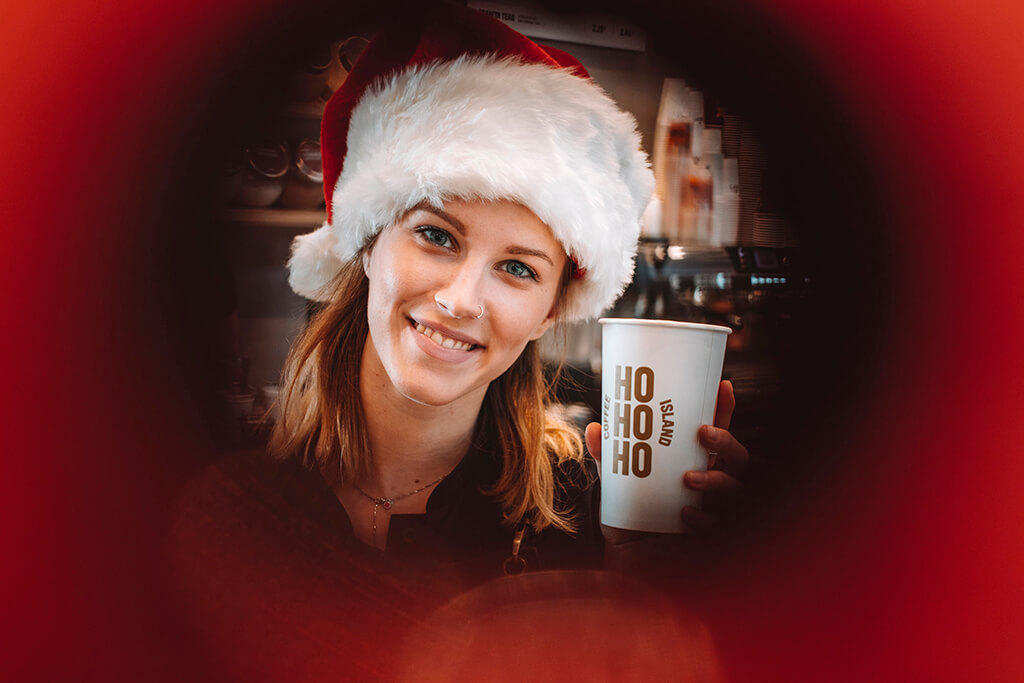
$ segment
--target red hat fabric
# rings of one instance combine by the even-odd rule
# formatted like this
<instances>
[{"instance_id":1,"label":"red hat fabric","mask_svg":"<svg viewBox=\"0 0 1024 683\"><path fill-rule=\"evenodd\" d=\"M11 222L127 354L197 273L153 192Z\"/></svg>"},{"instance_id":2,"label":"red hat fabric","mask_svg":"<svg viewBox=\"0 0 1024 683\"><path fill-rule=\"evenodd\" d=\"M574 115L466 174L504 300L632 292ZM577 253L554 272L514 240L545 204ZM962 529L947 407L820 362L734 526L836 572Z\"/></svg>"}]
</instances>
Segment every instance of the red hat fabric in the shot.
<instances>
[{"instance_id":1,"label":"red hat fabric","mask_svg":"<svg viewBox=\"0 0 1024 683\"><path fill-rule=\"evenodd\" d=\"M291 287L305 297L325 301L332 277L375 233L424 200L438 206L446 199L514 200L529 208L549 226L584 276L571 284L561 318L568 321L593 317L612 304L631 279L641 217L653 190L653 177L632 116L622 110L591 80L580 63L562 50L543 47L485 14L447 3L422 7L420 17L384 28L368 46L325 108L320 136L329 220L318 231L296 238L289 266Z\"/></svg>"}]
</instances>

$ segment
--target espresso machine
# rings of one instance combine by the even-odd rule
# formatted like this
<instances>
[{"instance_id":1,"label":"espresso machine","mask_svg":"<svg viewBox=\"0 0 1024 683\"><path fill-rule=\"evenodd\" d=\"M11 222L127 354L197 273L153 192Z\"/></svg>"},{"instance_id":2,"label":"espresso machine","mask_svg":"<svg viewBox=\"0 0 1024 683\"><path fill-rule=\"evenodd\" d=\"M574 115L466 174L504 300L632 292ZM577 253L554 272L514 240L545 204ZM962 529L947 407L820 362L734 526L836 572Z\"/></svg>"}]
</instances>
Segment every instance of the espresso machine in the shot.
<instances>
[{"instance_id":1,"label":"espresso machine","mask_svg":"<svg viewBox=\"0 0 1024 683\"><path fill-rule=\"evenodd\" d=\"M670 320L722 325L734 330L728 339L723 376L733 383L737 403L732 430L748 448L756 449L771 418L770 412L783 386L782 361L799 333L797 327L807 320L807 300L812 282L803 264L801 247L679 246L657 238L643 238L639 244L634 280L606 317ZM563 373L568 379L559 395L563 415L581 425L598 419L600 395L601 328L596 321L570 326L562 339L544 346L545 358L554 363L565 358Z\"/></svg>"}]
</instances>

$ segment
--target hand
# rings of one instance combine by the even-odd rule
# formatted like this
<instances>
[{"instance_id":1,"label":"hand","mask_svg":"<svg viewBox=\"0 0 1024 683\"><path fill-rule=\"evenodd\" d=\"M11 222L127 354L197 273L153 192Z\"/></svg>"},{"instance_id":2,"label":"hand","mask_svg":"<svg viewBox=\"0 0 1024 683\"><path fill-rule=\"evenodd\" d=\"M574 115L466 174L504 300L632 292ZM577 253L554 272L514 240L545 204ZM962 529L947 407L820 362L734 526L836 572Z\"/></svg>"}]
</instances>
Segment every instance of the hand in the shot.
<instances>
[{"instance_id":1,"label":"hand","mask_svg":"<svg viewBox=\"0 0 1024 683\"><path fill-rule=\"evenodd\" d=\"M694 531L706 531L714 526L715 518L712 512L721 505L723 499L741 487L739 479L749 460L747 449L734 438L728 431L735 405L734 389L728 380L720 382L717 398L714 425L703 425L698 432L698 440L710 452L708 471L689 471L684 474L682 485L704 493L704 510L699 510L691 506L684 507L681 512L684 522ZM590 423L584 432L588 451L600 462L601 449L601 427L599 423ZM603 526L607 540L614 542L627 542L640 537L634 534Z\"/></svg>"},{"instance_id":2,"label":"hand","mask_svg":"<svg viewBox=\"0 0 1024 683\"><path fill-rule=\"evenodd\" d=\"M703 425L698 432L698 440L709 452L708 471L690 471L685 473L683 480L686 487L704 492L703 511L688 505L682 509L684 523L696 530L704 531L714 527L715 518L709 511L713 512L730 495L742 486L738 479L750 461L747 449L732 436L728 430L735 405L734 391L730 381L722 381L719 386L714 422L714 426Z\"/></svg>"}]
</instances>

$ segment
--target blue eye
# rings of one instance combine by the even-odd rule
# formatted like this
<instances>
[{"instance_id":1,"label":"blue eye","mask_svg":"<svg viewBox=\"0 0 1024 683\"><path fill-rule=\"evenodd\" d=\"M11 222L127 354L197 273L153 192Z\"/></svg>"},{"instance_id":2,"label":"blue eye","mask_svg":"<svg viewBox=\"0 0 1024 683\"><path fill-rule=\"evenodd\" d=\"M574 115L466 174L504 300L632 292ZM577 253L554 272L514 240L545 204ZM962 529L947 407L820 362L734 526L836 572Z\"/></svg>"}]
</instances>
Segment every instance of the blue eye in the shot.
<instances>
[{"instance_id":1,"label":"blue eye","mask_svg":"<svg viewBox=\"0 0 1024 683\"><path fill-rule=\"evenodd\" d=\"M517 278L524 279L537 279L536 273L533 270L523 263L519 261L510 261L505 263L505 270L511 275Z\"/></svg>"},{"instance_id":2,"label":"blue eye","mask_svg":"<svg viewBox=\"0 0 1024 683\"><path fill-rule=\"evenodd\" d=\"M416 229L416 232L424 236L430 244L444 248L449 248L452 244L452 239L449 233L439 228L432 226L421 226Z\"/></svg>"}]
</instances>

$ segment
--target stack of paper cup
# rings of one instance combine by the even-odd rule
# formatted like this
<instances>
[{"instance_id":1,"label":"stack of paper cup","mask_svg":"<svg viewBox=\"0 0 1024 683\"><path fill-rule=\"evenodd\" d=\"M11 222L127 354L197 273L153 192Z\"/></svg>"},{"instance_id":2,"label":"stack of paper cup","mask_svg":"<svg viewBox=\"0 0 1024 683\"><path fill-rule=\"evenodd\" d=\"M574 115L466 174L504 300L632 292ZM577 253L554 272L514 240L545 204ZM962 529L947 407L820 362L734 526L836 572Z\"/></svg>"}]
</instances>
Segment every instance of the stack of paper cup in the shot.
<instances>
[{"instance_id":1,"label":"stack of paper cup","mask_svg":"<svg viewBox=\"0 0 1024 683\"><path fill-rule=\"evenodd\" d=\"M739 188L738 159L725 158L722 165L722 183L715 189L711 244L715 246L729 246L737 244L739 235L739 225L741 198Z\"/></svg>"},{"instance_id":2,"label":"stack of paper cup","mask_svg":"<svg viewBox=\"0 0 1024 683\"><path fill-rule=\"evenodd\" d=\"M279 402L279 387L275 384L267 384L262 387L262 392L266 411L264 416L264 420L275 424L280 421L281 413Z\"/></svg>"},{"instance_id":3,"label":"stack of paper cup","mask_svg":"<svg viewBox=\"0 0 1024 683\"><path fill-rule=\"evenodd\" d=\"M601 523L618 528L665 533L684 533L681 511L685 505L700 506L700 494L682 486L685 471L707 469L707 451L697 442L700 425L712 424L729 328L720 326L667 321L604 318L599 321L603 327L602 354L602 474Z\"/></svg>"}]
</instances>

